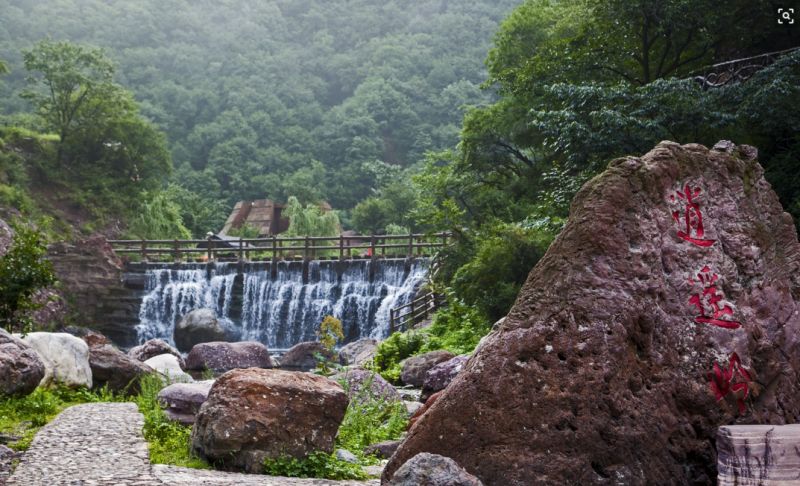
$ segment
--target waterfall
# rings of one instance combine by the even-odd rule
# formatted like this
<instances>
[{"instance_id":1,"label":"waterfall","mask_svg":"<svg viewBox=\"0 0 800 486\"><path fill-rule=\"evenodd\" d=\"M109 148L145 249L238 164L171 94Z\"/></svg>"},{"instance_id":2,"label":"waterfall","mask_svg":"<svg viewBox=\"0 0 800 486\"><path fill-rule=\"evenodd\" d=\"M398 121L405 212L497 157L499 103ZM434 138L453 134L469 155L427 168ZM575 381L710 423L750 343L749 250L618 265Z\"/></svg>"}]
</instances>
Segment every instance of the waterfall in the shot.
<instances>
[{"instance_id":1,"label":"waterfall","mask_svg":"<svg viewBox=\"0 0 800 486\"><path fill-rule=\"evenodd\" d=\"M146 275L145 294L141 304L137 332L139 342L158 337L171 343L175 323L189 311L203 307L213 308L224 325L234 330L242 340L258 340L273 349L290 347L298 342L316 339L315 332L324 315L332 315L341 320L346 343L363 337L384 338L389 334L389 309L409 303L427 274L429 262L417 259L409 265L403 260L311 261L305 269L303 262L280 261L274 269L271 262L245 264L239 272L235 264L184 265L179 268L149 268Z\"/></svg>"}]
</instances>

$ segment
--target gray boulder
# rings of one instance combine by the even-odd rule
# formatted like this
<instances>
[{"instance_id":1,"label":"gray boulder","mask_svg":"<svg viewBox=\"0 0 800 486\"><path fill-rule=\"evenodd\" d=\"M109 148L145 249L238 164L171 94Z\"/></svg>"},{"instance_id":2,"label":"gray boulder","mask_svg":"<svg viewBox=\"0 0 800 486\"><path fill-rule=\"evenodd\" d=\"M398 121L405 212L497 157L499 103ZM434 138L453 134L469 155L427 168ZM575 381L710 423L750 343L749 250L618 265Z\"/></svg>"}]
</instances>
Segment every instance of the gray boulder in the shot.
<instances>
[{"instance_id":1,"label":"gray boulder","mask_svg":"<svg viewBox=\"0 0 800 486\"><path fill-rule=\"evenodd\" d=\"M355 464L359 463L359 458L349 451L345 449L335 449L335 457L339 460L350 463Z\"/></svg>"},{"instance_id":2,"label":"gray boulder","mask_svg":"<svg viewBox=\"0 0 800 486\"><path fill-rule=\"evenodd\" d=\"M417 387L422 387L428 371L438 364L452 359L454 355L448 351L438 350L411 357L406 359L401 362L401 379L404 384L411 385Z\"/></svg>"},{"instance_id":3,"label":"gray boulder","mask_svg":"<svg viewBox=\"0 0 800 486\"><path fill-rule=\"evenodd\" d=\"M238 368L274 368L274 363L266 346L258 342L250 341L232 343L224 342L215 342L201 343L194 346L189 353L186 360L186 368L190 370L200 370L207 369L219 372L227 371Z\"/></svg>"},{"instance_id":4,"label":"gray boulder","mask_svg":"<svg viewBox=\"0 0 800 486\"><path fill-rule=\"evenodd\" d=\"M196 416L201 406L207 399L210 389L214 382L213 380L191 383L176 383L163 388L158 394L158 400L165 408L165 414L171 420L179 422L185 425L190 425L194 424Z\"/></svg>"},{"instance_id":5,"label":"gray boulder","mask_svg":"<svg viewBox=\"0 0 800 486\"><path fill-rule=\"evenodd\" d=\"M447 387L460 371L469 359L470 355L460 355L436 365L427 372L423 385L420 397L420 402L424 403L432 394Z\"/></svg>"},{"instance_id":6,"label":"gray boulder","mask_svg":"<svg viewBox=\"0 0 800 486\"><path fill-rule=\"evenodd\" d=\"M332 380L346 383L345 388L351 401L365 402L374 399L380 399L390 402L401 401L400 395L395 388L378 374L371 371L360 369L350 369L345 372L336 374L331 377Z\"/></svg>"},{"instance_id":7,"label":"gray boulder","mask_svg":"<svg viewBox=\"0 0 800 486\"><path fill-rule=\"evenodd\" d=\"M398 448L402 441L400 440L387 440L389 441L384 441L367 446L363 451L365 455L373 455L385 459L390 458Z\"/></svg>"},{"instance_id":8,"label":"gray boulder","mask_svg":"<svg viewBox=\"0 0 800 486\"><path fill-rule=\"evenodd\" d=\"M453 460L440 455L422 452L416 455L410 459L397 470L386 486L483 486L482 481L470 474Z\"/></svg>"},{"instance_id":9,"label":"gray boulder","mask_svg":"<svg viewBox=\"0 0 800 486\"><path fill-rule=\"evenodd\" d=\"M299 343L288 350L280 359L281 368L298 371L308 371L317 367L317 354L331 361L335 360L335 356L325 348L321 343L312 341Z\"/></svg>"},{"instance_id":10,"label":"gray boulder","mask_svg":"<svg viewBox=\"0 0 800 486\"><path fill-rule=\"evenodd\" d=\"M152 368L120 351L109 344L90 345L89 352L89 362L92 374L94 388L106 387L115 392L125 392L131 394L137 394L140 390L140 378L155 372Z\"/></svg>"},{"instance_id":11,"label":"gray boulder","mask_svg":"<svg viewBox=\"0 0 800 486\"><path fill-rule=\"evenodd\" d=\"M178 349L185 352L190 351L196 344L208 342L222 341L226 341L226 331L217 318L214 310L206 308L200 308L192 311L185 315L181 319L176 325L174 330L173 339Z\"/></svg>"},{"instance_id":12,"label":"gray boulder","mask_svg":"<svg viewBox=\"0 0 800 486\"><path fill-rule=\"evenodd\" d=\"M182 369L186 369L184 360L180 352L174 347L170 345L165 341L160 339L151 339L140 345L131 348L128 352L128 356L138 360L144 362L151 358L164 354L173 354L177 359Z\"/></svg>"},{"instance_id":13,"label":"gray boulder","mask_svg":"<svg viewBox=\"0 0 800 486\"><path fill-rule=\"evenodd\" d=\"M373 359L378 345L378 341L374 339L365 338L350 343L341 348L339 352L339 362L343 365L351 365L360 366Z\"/></svg>"},{"instance_id":14,"label":"gray boulder","mask_svg":"<svg viewBox=\"0 0 800 486\"><path fill-rule=\"evenodd\" d=\"M45 374L40 383L41 387L56 383L70 387L92 387L92 373L89 361L89 346L81 339L66 333L57 333L35 332L26 335L22 340L37 352L45 366Z\"/></svg>"},{"instance_id":15,"label":"gray boulder","mask_svg":"<svg viewBox=\"0 0 800 486\"><path fill-rule=\"evenodd\" d=\"M0 328L0 395L26 395L34 391L45 375L45 365L35 350L19 339L12 336L4 330Z\"/></svg>"}]
</instances>

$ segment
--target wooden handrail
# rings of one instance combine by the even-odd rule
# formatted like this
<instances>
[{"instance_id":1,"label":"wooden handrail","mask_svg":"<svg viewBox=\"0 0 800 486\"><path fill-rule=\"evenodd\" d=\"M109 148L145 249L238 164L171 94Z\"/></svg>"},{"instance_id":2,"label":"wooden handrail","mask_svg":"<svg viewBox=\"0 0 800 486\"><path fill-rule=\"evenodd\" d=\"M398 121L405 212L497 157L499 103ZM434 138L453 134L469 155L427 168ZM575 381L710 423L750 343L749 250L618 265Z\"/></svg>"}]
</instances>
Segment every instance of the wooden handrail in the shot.
<instances>
[{"instance_id":1,"label":"wooden handrail","mask_svg":"<svg viewBox=\"0 0 800 486\"><path fill-rule=\"evenodd\" d=\"M446 246L450 235L444 232L430 234L426 234L351 236L340 235L328 237L285 237L273 236L266 238L242 238L227 240L220 240L210 237L206 239L166 240L108 240L114 251L121 254L139 254L143 261L147 261L149 256L160 257L171 255L173 261L179 262L193 254L204 254L207 261L212 261L220 255L224 258L234 258L240 261L247 261L252 257L259 258L266 254L275 260L300 256L305 259L316 259L322 251L337 255L339 259L353 256L353 252L366 252L373 259L397 256L414 257L429 255L429 251Z\"/></svg>"},{"instance_id":2,"label":"wooden handrail","mask_svg":"<svg viewBox=\"0 0 800 486\"><path fill-rule=\"evenodd\" d=\"M390 334L399 331L405 331L408 327L420 322L426 318L439 308L442 304L443 296L431 292L427 292L405 305L390 309ZM411 309L407 312L403 313L405 309Z\"/></svg>"}]
</instances>

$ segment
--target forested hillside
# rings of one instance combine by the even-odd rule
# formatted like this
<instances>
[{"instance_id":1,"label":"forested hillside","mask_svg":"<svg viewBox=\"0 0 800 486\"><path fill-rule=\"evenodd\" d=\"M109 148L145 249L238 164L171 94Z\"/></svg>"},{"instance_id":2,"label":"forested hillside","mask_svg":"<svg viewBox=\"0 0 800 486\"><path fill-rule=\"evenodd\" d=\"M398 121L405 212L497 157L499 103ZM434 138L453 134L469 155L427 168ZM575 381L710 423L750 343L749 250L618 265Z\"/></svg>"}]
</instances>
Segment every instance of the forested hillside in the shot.
<instances>
[{"instance_id":1,"label":"forested hillside","mask_svg":"<svg viewBox=\"0 0 800 486\"><path fill-rule=\"evenodd\" d=\"M4 0L0 2L0 56L11 69L0 84L0 108L8 115L32 109L18 94L25 84L22 52L44 38L101 47L116 65L115 80L133 93L142 115L165 133L175 168L170 198L184 208L186 222L196 234L217 229L236 199L267 197L283 200L294 194L302 201L329 200L336 209L351 208L405 168L421 160L425 152L455 145L466 105L486 103L492 96L478 88L486 77L483 61L498 24L519 1L428 0L417 2L362 0L186 1L166 2L150 1L50 0L38 2ZM206 209L200 221L196 221L200 207Z\"/></svg>"}]
</instances>

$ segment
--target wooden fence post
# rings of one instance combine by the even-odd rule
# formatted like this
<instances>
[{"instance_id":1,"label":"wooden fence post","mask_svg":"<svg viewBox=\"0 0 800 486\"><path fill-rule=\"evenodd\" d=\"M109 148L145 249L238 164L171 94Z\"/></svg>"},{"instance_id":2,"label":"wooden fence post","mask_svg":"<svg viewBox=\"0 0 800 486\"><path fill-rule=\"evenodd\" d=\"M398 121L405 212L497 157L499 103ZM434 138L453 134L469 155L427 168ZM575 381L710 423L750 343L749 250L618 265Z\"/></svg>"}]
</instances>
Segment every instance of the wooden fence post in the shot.
<instances>
[{"instance_id":1,"label":"wooden fence post","mask_svg":"<svg viewBox=\"0 0 800 486\"><path fill-rule=\"evenodd\" d=\"M239 238L239 246L238 261L241 262L243 261L243 240L241 236Z\"/></svg>"},{"instance_id":2,"label":"wooden fence post","mask_svg":"<svg viewBox=\"0 0 800 486\"><path fill-rule=\"evenodd\" d=\"M178 239L175 239L173 244L174 252L173 258L175 262L180 262L181 260L181 255L179 243Z\"/></svg>"},{"instance_id":3,"label":"wooden fence post","mask_svg":"<svg viewBox=\"0 0 800 486\"><path fill-rule=\"evenodd\" d=\"M141 242L141 249L142 261L146 262L148 261L147 254L147 245L146 240L142 239Z\"/></svg>"},{"instance_id":4,"label":"wooden fence post","mask_svg":"<svg viewBox=\"0 0 800 486\"><path fill-rule=\"evenodd\" d=\"M341 262L344 258L344 238L342 234L340 234L339 237L339 259Z\"/></svg>"},{"instance_id":5,"label":"wooden fence post","mask_svg":"<svg viewBox=\"0 0 800 486\"><path fill-rule=\"evenodd\" d=\"M207 236L207 261L210 262L213 260L212 243L212 236L208 235L210 236Z\"/></svg>"},{"instance_id":6,"label":"wooden fence post","mask_svg":"<svg viewBox=\"0 0 800 486\"><path fill-rule=\"evenodd\" d=\"M273 261L277 261L278 257L277 246L277 239L276 235L272 235L272 257Z\"/></svg>"},{"instance_id":7,"label":"wooden fence post","mask_svg":"<svg viewBox=\"0 0 800 486\"><path fill-rule=\"evenodd\" d=\"M370 255L372 260L375 260L377 255L376 254L376 247L375 249L376 243L376 237L373 233L373 235L371 235L370 244Z\"/></svg>"},{"instance_id":8,"label":"wooden fence post","mask_svg":"<svg viewBox=\"0 0 800 486\"><path fill-rule=\"evenodd\" d=\"M395 331L395 309L391 308L390 309L390 324L389 328L390 332L389 334L392 335Z\"/></svg>"},{"instance_id":9,"label":"wooden fence post","mask_svg":"<svg viewBox=\"0 0 800 486\"><path fill-rule=\"evenodd\" d=\"M411 258L413 257L414 237L412 232L409 236L409 243L407 255L407 258Z\"/></svg>"}]
</instances>

